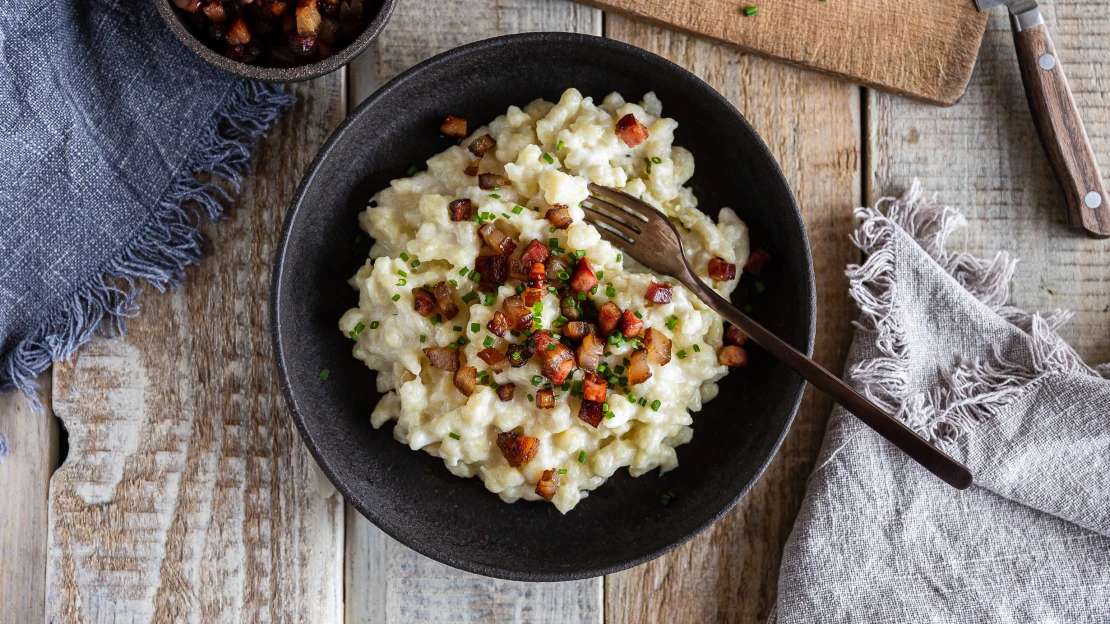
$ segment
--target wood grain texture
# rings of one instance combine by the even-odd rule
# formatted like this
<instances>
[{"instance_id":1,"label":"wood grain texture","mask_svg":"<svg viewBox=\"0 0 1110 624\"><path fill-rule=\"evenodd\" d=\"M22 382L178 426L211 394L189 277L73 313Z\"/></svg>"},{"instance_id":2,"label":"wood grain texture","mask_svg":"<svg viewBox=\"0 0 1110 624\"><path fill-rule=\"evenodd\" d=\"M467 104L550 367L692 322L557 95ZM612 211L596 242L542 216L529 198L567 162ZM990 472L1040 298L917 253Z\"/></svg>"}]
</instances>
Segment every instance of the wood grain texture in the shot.
<instances>
[{"instance_id":1,"label":"wood grain texture","mask_svg":"<svg viewBox=\"0 0 1110 624\"><path fill-rule=\"evenodd\" d=\"M1014 33L1015 49L1029 106L1037 131L1064 195L1069 224L1074 228L1083 230L1098 238L1110 238L1110 205L1096 159L1065 74L1046 26L1042 25ZM1087 205L1088 197L1098 197L1094 208Z\"/></svg>"},{"instance_id":2,"label":"wood grain texture","mask_svg":"<svg viewBox=\"0 0 1110 624\"><path fill-rule=\"evenodd\" d=\"M11 453L0 465L0 582L0 620L14 622L45 622L45 596L47 533L47 495L49 480L58 462L58 429L50 402L51 378L48 372L38 378L44 399L43 410L33 410L21 394L12 392L0 396L0 430L8 437Z\"/></svg>"},{"instance_id":3,"label":"wood grain texture","mask_svg":"<svg viewBox=\"0 0 1110 624\"><path fill-rule=\"evenodd\" d=\"M986 18L977 12L971 0L775 0L768 2L724 0L583 0L587 4L738 46L745 50L936 104L951 105L960 98L974 66ZM759 13L745 17L743 9L755 5Z\"/></svg>"},{"instance_id":4,"label":"wood grain texture","mask_svg":"<svg viewBox=\"0 0 1110 624\"><path fill-rule=\"evenodd\" d=\"M741 54L734 49L607 14L605 35L644 47L686 67L725 95L755 127L779 162L803 212L815 262L818 303L816 360L839 375L850 337L850 321L856 314L848 299L844 265L858 260L858 253L846 239L854 224L852 210L860 201L860 89L828 77ZM686 623L764 621L774 603L781 552L803 496L806 482L819 448L832 402L809 389L784 445L762 478L734 510L708 530L674 552L646 565L606 577L606 623L617 624L649 622Z\"/></svg>"},{"instance_id":5,"label":"wood grain texture","mask_svg":"<svg viewBox=\"0 0 1110 624\"><path fill-rule=\"evenodd\" d=\"M976 72L960 105L949 109L936 109L882 94L871 94L868 114L869 142L867 202L903 191L917 178L944 203L957 207L968 217L969 228L954 235L951 244L987 258L1004 249L1021 260L1015 279L1013 304L1031 310L1071 309L1077 314L1059 333L1090 363L1110 361L1110 242L1091 239L1067 227L1064 198L1037 138L1024 95L1008 20L1000 9L992 15ZM1076 0L1041 3L1048 27L1052 33L1095 154L1104 164L1110 161L1110 5Z\"/></svg>"},{"instance_id":6,"label":"wood grain texture","mask_svg":"<svg viewBox=\"0 0 1110 624\"><path fill-rule=\"evenodd\" d=\"M348 507L346 552L347 624L418 622L515 622L519 623L602 622L602 579L562 583L535 584L497 580L463 572L432 561L389 538L353 509ZM565 31L601 35L601 12L562 0L473 0L464 6L432 0L409 0L399 4L392 19L374 46L350 66L350 101L352 108L396 74L431 56L463 44L499 35L532 31Z\"/></svg>"},{"instance_id":7,"label":"wood grain texture","mask_svg":"<svg viewBox=\"0 0 1110 624\"><path fill-rule=\"evenodd\" d=\"M255 150L254 173L245 180L241 194L218 227L205 226L211 242L200 266L189 269L183 288L141 296L142 312L130 325L130 334L122 340L97 339L84 346L73 360L55 365L53 406L69 432L70 452L51 482L49 555L47 569L47 614L51 622L335 622L342 617L343 502L319 477L288 415L272 363L268 326L269 273L282 218L298 179L329 132L346 114L343 72L293 87L299 103Z\"/></svg>"}]
</instances>

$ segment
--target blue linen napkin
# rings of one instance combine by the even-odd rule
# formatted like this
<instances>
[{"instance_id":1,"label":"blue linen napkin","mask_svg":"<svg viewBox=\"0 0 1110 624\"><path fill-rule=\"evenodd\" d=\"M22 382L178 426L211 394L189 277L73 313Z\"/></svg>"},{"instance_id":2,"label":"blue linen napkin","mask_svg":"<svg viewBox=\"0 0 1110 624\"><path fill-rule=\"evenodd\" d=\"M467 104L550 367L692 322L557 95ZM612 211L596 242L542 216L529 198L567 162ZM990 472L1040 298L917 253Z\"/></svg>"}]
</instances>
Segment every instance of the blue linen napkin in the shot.
<instances>
[{"instance_id":1,"label":"blue linen napkin","mask_svg":"<svg viewBox=\"0 0 1110 624\"><path fill-rule=\"evenodd\" d=\"M182 46L163 23L153 2L83 1L8 1L0 15L0 392L20 389L35 400L35 378L55 360L67 358L100 328L113 335L124 332L124 321L137 313L138 280L145 280L160 291L181 281L186 266L197 262L203 249L198 217L219 218L226 195L215 184L198 182L193 174L209 172L237 184L249 164L249 149L295 100L278 86L243 81L209 66ZM0 432L0 459L6 452L6 441Z\"/></svg>"}]
</instances>

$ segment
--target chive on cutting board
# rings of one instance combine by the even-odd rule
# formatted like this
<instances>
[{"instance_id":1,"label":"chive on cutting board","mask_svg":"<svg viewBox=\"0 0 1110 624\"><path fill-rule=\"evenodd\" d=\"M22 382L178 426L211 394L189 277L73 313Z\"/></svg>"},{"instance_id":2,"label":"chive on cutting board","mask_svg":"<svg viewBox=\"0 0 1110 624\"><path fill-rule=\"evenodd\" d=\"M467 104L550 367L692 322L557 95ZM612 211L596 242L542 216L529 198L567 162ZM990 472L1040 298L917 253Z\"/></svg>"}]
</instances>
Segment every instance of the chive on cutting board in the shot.
<instances>
[{"instance_id":1,"label":"chive on cutting board","mask_svg":"<svg viewBox=\"0 0 1110 624\"><path fill-rule=\"evenodd\" d=\"M579 0L588 5L734 45L743 50L841 77L854 82L946 107L955 104L963 93L973 70L986 25L987 13L979 13L971 0ZM744 16L747 6L758 7L755 16Z\"/></svg>"}]
</instances>

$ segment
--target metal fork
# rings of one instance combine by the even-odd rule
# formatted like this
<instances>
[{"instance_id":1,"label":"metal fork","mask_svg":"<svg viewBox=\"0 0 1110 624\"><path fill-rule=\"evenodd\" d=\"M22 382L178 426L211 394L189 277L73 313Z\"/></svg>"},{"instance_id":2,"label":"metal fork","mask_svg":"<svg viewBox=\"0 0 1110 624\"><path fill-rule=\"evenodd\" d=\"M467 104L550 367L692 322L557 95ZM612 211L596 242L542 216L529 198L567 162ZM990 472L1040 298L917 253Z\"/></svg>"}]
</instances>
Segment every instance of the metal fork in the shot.
<instances>
[{"instance_id":1,"label":"metal fork","mask_svg":"<svg viewBox=\"0 0 1110 624\"><path fill-rule=\"evenodd\" d=\"M931 445L898 420L885 412L827 370L744 314L706 285L694 274L686 260L679 233L669 219L655 208L627 193L590 183L589 189L592 194L582 204L587 221L599 229L601 236L652 270L676 278L711 308L746 334L752 340L826 394L933 474L957 489L967 489L974 479L969 469Z\"/></svg>"}]
</instances>

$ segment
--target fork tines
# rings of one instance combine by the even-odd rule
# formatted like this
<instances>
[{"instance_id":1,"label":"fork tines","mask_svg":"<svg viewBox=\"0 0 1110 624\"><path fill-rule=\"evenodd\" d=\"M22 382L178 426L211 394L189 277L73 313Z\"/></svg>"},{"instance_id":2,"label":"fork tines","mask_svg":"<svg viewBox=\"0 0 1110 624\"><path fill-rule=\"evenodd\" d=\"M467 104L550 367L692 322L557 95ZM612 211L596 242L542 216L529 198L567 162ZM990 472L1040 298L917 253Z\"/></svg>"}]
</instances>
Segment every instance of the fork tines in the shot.
<instances>
[{"instance_id":1,"label":"fork tines","mask_svg":"<svg viewBox=\"0 0 1110 624\"><path fill-rule=\"evenodd\" d=\"M641 225L649 220L647 216L641 213L642 208L636 205L639 201L628 194L591 183L588 187L592 194L582 204L586 221L630 244L634 244L636 237L642 233Z\"/></svg>"}]
</instances>

